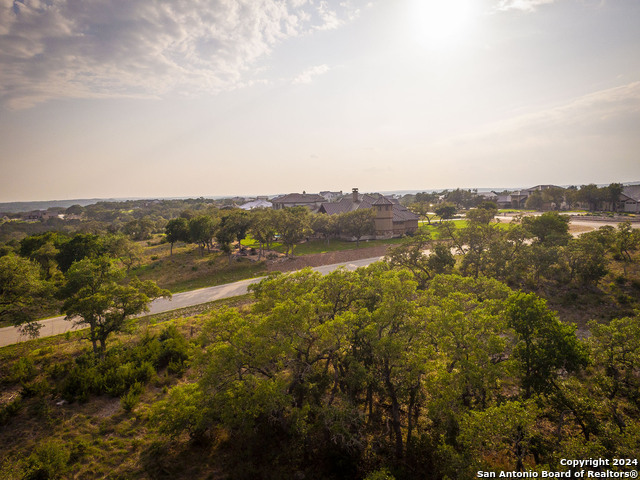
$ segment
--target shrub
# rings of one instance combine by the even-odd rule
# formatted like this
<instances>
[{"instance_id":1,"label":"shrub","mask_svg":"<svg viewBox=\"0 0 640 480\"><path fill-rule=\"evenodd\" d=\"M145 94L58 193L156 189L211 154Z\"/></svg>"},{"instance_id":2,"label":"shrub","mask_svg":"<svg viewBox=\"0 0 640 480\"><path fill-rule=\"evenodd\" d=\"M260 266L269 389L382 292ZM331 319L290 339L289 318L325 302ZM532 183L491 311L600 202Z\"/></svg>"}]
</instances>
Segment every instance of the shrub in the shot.
<instances>
[{"instance_id":1,"label":"shrub","mask_svg":"<svg viewBox=\"0 0 640 480\"><path fill-rule=\"evenodd\" d=\"M23 406L22 397L18 396L9 403L5 405L0 408L0 425L3 425L7 423L9 418L16 415Z\"/></svg>"},{"instance_id":2,"label":"shrub","mask_svg":"<svg viewBox=\"0 0 640 480\"><path fill-rule=\"evenodd\" d=\"M70 458L70 454L63 443L56 441L48 441L36 447L35 451L27 459L24 478L27 480L44 480L61 478L65 472Z\"/></svg>"},{"instance_id":3,"label":"shrub","mask_svg":"<svg viewBox=\"0 0 640 480\"><path fill-rule=\"evenodd\" d=\"M125 395L121 397L121 404L124 410L130 413L139 401L141 395L144 391L144 386L140 383L136 381L131 387Z\"/></svg>"},{"instance_id":4,"label":"shrub","mask_svg":"<svg viewBox=\"0 0 640 480\"><path fill-rule=\"evenodd\" d=\"M23 383L28 382L34 379L37 374L37 371L33 362L30 357L22 357L11 367L11 375L10 380L17 383L19 382Z\"/></svg>"}]
</instances>

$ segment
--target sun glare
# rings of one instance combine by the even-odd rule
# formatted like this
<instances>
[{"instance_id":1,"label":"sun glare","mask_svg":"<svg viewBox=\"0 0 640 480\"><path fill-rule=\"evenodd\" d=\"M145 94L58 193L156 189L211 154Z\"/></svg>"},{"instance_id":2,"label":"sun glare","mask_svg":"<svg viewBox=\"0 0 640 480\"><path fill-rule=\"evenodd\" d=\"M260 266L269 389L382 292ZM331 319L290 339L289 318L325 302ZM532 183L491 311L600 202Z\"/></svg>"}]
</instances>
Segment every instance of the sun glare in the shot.
<instances>
[{"instance_id":1,"label":"sun glare","mask_svg":"<svg viewBox=\"0 0 640 480\"><path fill-rule=\"evenodd\" d=\"M414 0L411 13L415 40L424 47L431 48L439 48L460 43L466 36L472 25L477 6L477 0Z\"/></svg>"}]
</instances>

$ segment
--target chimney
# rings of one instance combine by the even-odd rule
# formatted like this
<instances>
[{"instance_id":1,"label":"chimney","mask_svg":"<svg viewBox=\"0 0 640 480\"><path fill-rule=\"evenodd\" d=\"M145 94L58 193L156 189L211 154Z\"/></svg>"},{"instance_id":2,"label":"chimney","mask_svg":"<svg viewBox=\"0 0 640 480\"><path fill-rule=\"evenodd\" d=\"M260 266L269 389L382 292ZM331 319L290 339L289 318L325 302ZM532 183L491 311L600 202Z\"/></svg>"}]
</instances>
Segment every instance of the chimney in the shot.
<instances>
[{"instance_id":1,"label":"chimney","mask_svg":"<svg viewBox=\"0 0 640 480\"><path fill-rule=\"evenodd\" d=\"M359 201L358 194L358 188L352 188L352 200L355 204L356 203Z\"/></svg>"}]
</instances>

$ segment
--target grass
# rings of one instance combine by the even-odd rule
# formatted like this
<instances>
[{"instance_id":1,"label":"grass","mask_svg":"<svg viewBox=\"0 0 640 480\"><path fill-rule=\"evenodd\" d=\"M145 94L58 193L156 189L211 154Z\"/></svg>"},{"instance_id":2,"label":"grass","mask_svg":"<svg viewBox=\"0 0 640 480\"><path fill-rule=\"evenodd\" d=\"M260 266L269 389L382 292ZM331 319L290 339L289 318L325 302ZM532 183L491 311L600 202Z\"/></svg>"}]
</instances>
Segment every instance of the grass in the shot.
<instances>
[{"instance_id":1,"label":"grass","mask_svg":"<svg viewBox=\"0 0 640 480\"><path fill-rule=\"evenodd\" d=\"M77 402L60 405L56 387L61 380L52 374L52 366L77 358L91 347L78 331L71 334L25 342L0 349L0 408L15 400L20 406L5 419L0 437L0 448L3 452L3 460L0 464L0 477L4 480L24 479L29 457L43 445L50 444L71 454L59 478L95 478L128 479L170 478L163 472L150 472L149 468L168 467L182 453L156 431L149 421L148 411L153 404L164 398L169 387L185 381L162 370L146 386L138 404L129 412L124 409L119 398L106 395L89 397L86 403ZM173 317L164 319L162 314L146 318L147 322L139 322L135 331L112 335L109 347L137 345L144 333L157 334L165 325L155 326L160 322L172 322L187 339L195 342L208 312L229 306L238 306L251 300L248 296L241 299L229 299L211 303L195 316L190 311L172 312ZM197 452L200 456L175 463L180 466L171 468L171 478L179 479L196 478L219 478L217 463L221 460L210 452ZM45 382L48 391L34 395L26 395L19 381L10 376L20 359L27 359L35 368L35 377L28 382ZM179 313L189 315L185 318L176 318Z\"/></svg>"},{"instance_id":2,"label":"grass","mask_svg":"<svg viewBox=\"0 0 640 480\"><path fill-rule=\"evenodd\" d=\"M201 254L200 250L192 245L174 245L173 255L170 255L170 246L166 244L148 246L144 248L144 258L141 266L130 271L131 276L136 276L142 280L154 280L160 287L168 289L174 293L223 284L264 275L266 271L266 266L264 262L258 262L249 258L241 257L230 262L227 256L219 252L214 252Z\"/></svg>"}]
</instances>

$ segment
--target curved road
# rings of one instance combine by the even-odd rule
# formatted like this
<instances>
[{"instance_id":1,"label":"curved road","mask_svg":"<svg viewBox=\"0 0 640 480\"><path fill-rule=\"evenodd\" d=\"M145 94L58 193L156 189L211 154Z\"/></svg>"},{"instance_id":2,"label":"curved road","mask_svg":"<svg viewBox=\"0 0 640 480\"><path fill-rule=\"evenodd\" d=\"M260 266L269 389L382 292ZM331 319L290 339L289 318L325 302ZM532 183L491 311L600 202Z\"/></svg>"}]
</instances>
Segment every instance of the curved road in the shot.
<instances>
[{"instance_id":1,"label":"curved road","mask_svg":"<svg viewBox=\"0 0 640 480\"><path fill-rule=\"evenodd\" d=\"M259 277L222 285L204 288L196 290L174 294L171 299L159 298L150 303L150 310L146 315L161 313L182 308L247 294L249 285L260 282L264 277ZM40 333L41 338L60 334L80 328L73 325L72 321L66 321L64 315L39 321L42 326ZM353 261L316 267L312 269L324 275L340 267L344 267L348 270L353 270L370 264L381 259L383 257L375 257ZM1 347L30 339L21 335L15 327L0 328L0 347Z\"/></svg>"},{"instance_id":2,"label":"curved road","mask_svg":"<svg viewBox=\"0 0 640 480\"><path fill-rule=\"evenodd\" d=\"M222 285L175 294L171 299L158 298L151 303L149 314L156 314L218 300L246 294L249 285L260 281L263 277L259 277ZM43 326L40 332L40 337L56 335L78 328L74 326L72 322L65 320L64 315L40 321ZM351 270L368 265L383 258L375 257L353 261L317 267L312 269L325 275L341 266ZM0 328L0 347L28 340L28 337L22 336L15 327ZM605 225L617 226L617 222L610 222L579 220L572 220L571 224L576 226L598 228ZM512 217L508 216L498 216L501 221L511 221ZM633 228L640 228L640 222L632 223ZM577 232L573 235L578 235L584 232Z\"/></svg>"}]
</instances>

